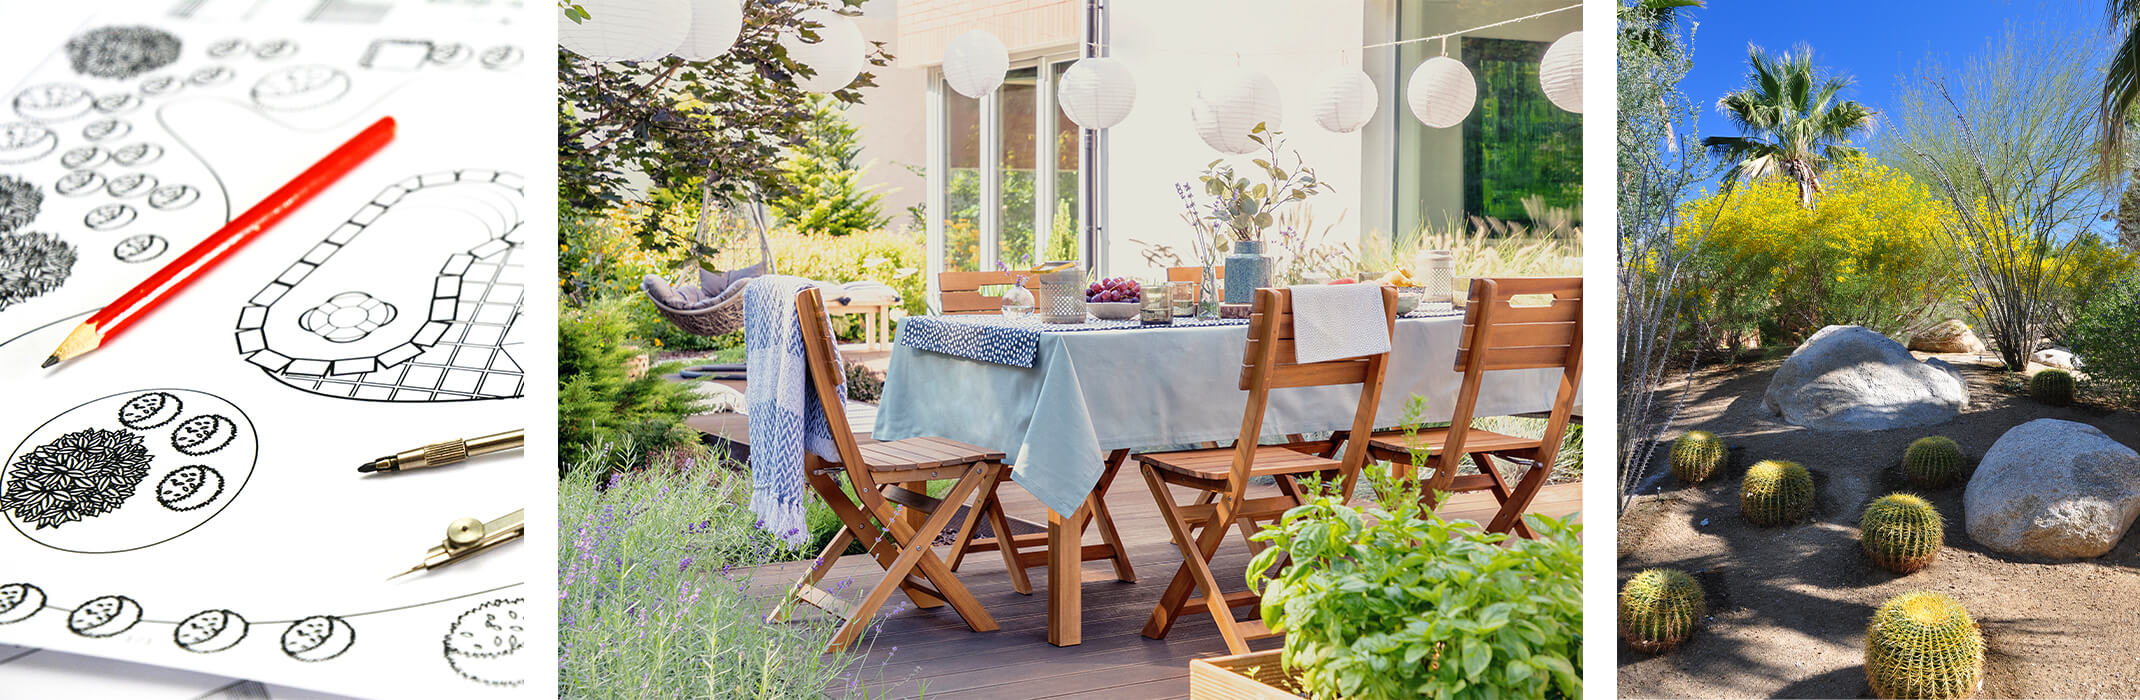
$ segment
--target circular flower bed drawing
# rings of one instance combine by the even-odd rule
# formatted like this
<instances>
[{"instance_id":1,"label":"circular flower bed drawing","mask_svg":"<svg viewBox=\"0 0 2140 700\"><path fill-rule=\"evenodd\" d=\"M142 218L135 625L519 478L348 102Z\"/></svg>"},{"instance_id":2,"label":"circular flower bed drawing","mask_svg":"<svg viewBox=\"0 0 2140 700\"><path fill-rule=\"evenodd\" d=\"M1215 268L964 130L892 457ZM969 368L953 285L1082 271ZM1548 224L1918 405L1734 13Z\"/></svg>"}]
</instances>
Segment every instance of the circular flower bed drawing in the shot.
<instances>
[{"instance_id":1,"label":"circular flower bed drawing","mask_svg":"<svg viewBox=\"0 0 2140 700\"><path fill-rule=\"evenodd\" d=\"M170 64L180 57L181 40L173 34L147 26L114 26L91 30L68 40L66 49L73 69L78 73L101 78L128 79Z\"/></svg>"},{"instance_id":2,"label":"circular flower bed drawing","mask_svg":"<svg viewBox=\"0 0 2140 700\"><path fill-rule=\"evenodd\" d=\"M224 510L240 493L256 467L258 440L251 421L238 407L221 398L198 391L168 388L138 390L99 398L61 413L24 438L0 470L0 514L22 535L51 548L78 553L111 553L153 546L188 533Z\"/></svg>"},{"instance_id":3,"label":"circular flower bed drawing","mask_svg":"<svg viewBox=\"0 0 2140 700\"><path fill-rule=\"evenodd\" d=\"M346 343L361 340L396 318L398 311L393 305L363 292L352 291L337 294L299 317L299 326L331 342Z\"/></svg>"},{"instance_id":4,"label":"circular flower bed drawing","mask_svg":"<svg viewBox=\"0 0 2140 700\"><path fill-rule=\"evenodd\" d=\"M115 511L132 495L148 474L151 458L140 435L129 431L91 428L65 434L49 444L40 445L14 458L8 470L8 486L0 496L0 508L39 529L56 527Z\"/></svg>"},{"instance_id":5,"label":"circular flower bed drawing","mask_svg":"<svg viewBox=\"0 0 2140 700\"><path fill-rule=\"evenodd\" d=\"M0 234L0 311L57 289L68 279L77 260L76 248L54 235L35 232Z\"/></svg>"}]
</instances>

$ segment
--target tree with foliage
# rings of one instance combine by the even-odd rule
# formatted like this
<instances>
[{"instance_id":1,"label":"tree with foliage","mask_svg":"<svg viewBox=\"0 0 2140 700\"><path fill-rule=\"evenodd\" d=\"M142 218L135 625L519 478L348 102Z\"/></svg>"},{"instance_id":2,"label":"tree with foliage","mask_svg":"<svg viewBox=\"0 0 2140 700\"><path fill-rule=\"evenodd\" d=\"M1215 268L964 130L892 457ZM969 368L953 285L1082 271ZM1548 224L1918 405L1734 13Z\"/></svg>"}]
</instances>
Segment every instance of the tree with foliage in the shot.
<instances>
[{"instance_id":1,"label":"tree with foliage","mask_svg":"<svg viewBox=\"0 0 2140 700\"><path fill-rule=\"evenodd\" d=\"M1853 83L1847 78L1834 76L1816 66L1809 46L1773 58L1759 46L1749 46L1747 86L1720 98L1718 108L1743 135L1707 137L1702 144L1715 156L1730 166L1723 177L1726 188L1745 180L1780 176L1798 183L1800 205L1809 207L1821 188L1821 177L1833 162L1861 153L1848 142L1854 137L1871 133L1874 111L1855 101L1838 99L1841 92Z\"/></svg>"},{"instance_id":2,"label":"tree with foliage","mask_svg":"<svg viewBox=\"0 0 2140 700\"><path fill-rule=\"evenodd\" d=\"M2099 151L2102 157L2102 172L2106 177L2115 176L2124 160L2127 127L2134 115L2132 111L2136 102L2140 102L2140 0L2106 0L2107 20L2110 30L2118 36L2117 43L2104 72L2097 108L2100 119Z\"/></svg>"},{"instance_id":3,"label":"tree with foliage","mask_svg":"<svg viewBox=\"0 0 2140 700\"><path fill-rule=\"evenodd\" d=\"M1655 444L1676 418L1676 407L1666 407L1665 375L1674 337L1687 312L1682 286L1689 277L1692 254L1700 249L1705 228L1681 229L1679 202L1699 183L1712 178L1722 169L1697 150L1679 147L1680 139L1692 137L1698 109L1679 87L1692 66L1691 30L1682 28L1676 18L1640 8L1669 0L1622 4L1618 24L1617 137L1618 203L1618 392L1620 483L1623 507L1650 464Z\"/></svg>"},{"instance_id":4,"label":"tree with foliage","mask_svg":"<svg viewBox=\"0 0 2140 700\"><path fill-rule=\"evenodd\" d=\"M856 127L845 117L843 107L834 99L822 96L810 102L809 118L801 141L779 165L783 187L767 201L775 215L799 231L839 235L876 230L890 221L881 209L882 195L860 181L868 165L855 163L862 149Z\"/></svg>"},{"instance_id":5,"label":"tree with foliage","mask_svg":"<svg viewBox=\"0 0 2140 700\"><path fill-rule=\"evenodd\" d=\"M624 199L631 172L641 173L657 187L697 186L706 205L781 192L784 184L779 166L789 148L802 144L810 127L811 111L799 107L816 98L795 84L795 77L815 75L814 69L791 60L778 40L790 34L814 43L822 26L797 18L805 10L833 7L854 9L864 0L751 0L744 3L744 24L736 44L721 56L700 62L669 56L646 62L598 62L562 48L558 49L558 103L559 195L562 202L583 208ZM862 102L862 90L876 85L874 74L864 71L852 84L830 96L843 105ZM886 66L891 58L877 42L866 59L871 66ZM560 12L584 14L584 10L564 6ZM575 21L601 22L594 16Z\"/></svg>"},{"instance_id":6,"label":"tree with foliage","mask_svg":"<svg viewBox=\"0 0 2140 700\"><path fill-rule=\"evenodd\" d=\"M2099 247L2101 215L2109 208L2109 191L2100 186L2095 159L2101 125L2092 103L2090 85L2107 60L2106 48L2037 26L2018 31L2010 26L2003 39L1956 68L1930 63L1919 70L1917 86L1902 92L1899 123L1885 148L1906 155L1916 179L1929 183L1954 212L1946 229L1970 283L1968 307L2008 368L2018 371L2062 314L2060 307L2075 305L2073 276Z\"/></svg>"}]
</instances>

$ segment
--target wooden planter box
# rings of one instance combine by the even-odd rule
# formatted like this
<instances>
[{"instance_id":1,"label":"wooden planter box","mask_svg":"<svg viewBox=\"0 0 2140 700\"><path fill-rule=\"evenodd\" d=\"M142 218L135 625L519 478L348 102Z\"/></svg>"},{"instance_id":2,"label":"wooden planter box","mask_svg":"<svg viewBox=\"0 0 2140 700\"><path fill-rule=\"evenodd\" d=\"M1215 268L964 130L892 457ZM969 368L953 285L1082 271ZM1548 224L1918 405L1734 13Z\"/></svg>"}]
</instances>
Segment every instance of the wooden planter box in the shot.
<instances>
[{"instance_id":1,"label":"wooden planter box","mask_svg":"<svg viewBox=\"0 0 2140 700\"><path fill-rule=\"evenodd\" d=\"M1191 659L1190 664L1190 697L1194 700L1299 700L1300 696L1290 691L1280 689L1294 687L1292 676L1283 669L1281 659L1282 650L1273 650L1205 659Z\"/></svg>"}]
</instances>

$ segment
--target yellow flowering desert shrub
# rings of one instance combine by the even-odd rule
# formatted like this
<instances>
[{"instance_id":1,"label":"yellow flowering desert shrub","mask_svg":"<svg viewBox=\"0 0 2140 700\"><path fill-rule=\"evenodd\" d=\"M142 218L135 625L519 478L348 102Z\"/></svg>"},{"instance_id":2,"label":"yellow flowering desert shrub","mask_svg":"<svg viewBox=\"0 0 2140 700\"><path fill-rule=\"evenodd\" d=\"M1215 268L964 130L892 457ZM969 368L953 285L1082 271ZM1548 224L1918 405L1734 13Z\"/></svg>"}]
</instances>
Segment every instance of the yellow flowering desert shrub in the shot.
<instances>
[{"instance_id":1,"label":"yellow flowering desert shrub","mask_svg":"<svg viewBox=\"0 0 2140 700\"><path fill-rule=\"evenodd\" d=\"M1898 170L1866 158L1841 162L1823 178L1823 191L1810 209L1800 206L1796 185L1782 178L1744 182L1734 190L1690 201L1682 208L1681 245L1701 241L1693 262L1694 282L1686 286L1701 322L1695 330L1698 341L1713 347L1758 331L1766 341L1794 342L1827 324L1858 324L1896 336L1946 315L1963 295L1965 282L1944 230L1952 211L1920 183ZM1714 221L1705 239L1700 230Z\"/></svg>"}]
</instances>

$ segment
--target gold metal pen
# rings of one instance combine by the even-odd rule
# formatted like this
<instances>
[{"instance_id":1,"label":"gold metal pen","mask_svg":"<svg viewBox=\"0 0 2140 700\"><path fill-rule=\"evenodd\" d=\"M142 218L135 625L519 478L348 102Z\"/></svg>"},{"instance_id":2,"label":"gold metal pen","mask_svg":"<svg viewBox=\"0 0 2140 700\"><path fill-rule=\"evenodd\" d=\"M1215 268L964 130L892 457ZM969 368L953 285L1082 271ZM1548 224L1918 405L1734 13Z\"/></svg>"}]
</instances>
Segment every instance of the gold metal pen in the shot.
<instances>
[{"instance_id":1,"label":"gold metal pen","mask_svg":"<svg viewBox=\"0 0 2140 700\"><path fill-rule=\"evenodd\" d=\"M524 445L524 430L516 429L500 433L471 439L442 442L379 458L358 467L359 473L388 472L446 465L463 461L470 457L519 448Z\"/></svg>"},{"instance_id":2,"label":"gold metal pen","mask_svg":"<svg viewBox=\"0 0 2140 700\"><path fill-rule=\"evenodd\" d=\"M459 561L519 538L524 534L524 508L486 523L474 518L462 518L449 523L444 542L428 550L422 562L408 570L392 576L388 580L409 574L427 570Z\"/></svg>"}]
</instances>

